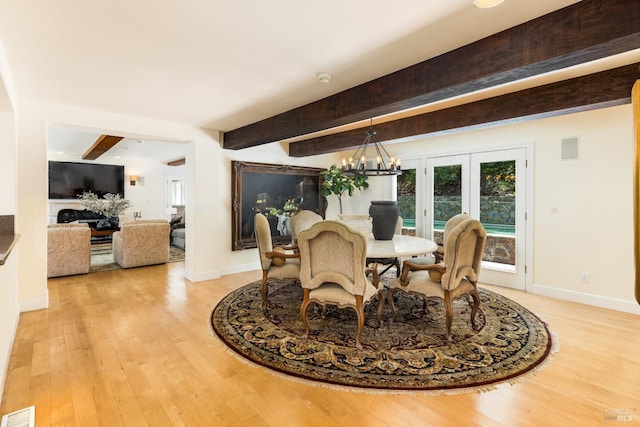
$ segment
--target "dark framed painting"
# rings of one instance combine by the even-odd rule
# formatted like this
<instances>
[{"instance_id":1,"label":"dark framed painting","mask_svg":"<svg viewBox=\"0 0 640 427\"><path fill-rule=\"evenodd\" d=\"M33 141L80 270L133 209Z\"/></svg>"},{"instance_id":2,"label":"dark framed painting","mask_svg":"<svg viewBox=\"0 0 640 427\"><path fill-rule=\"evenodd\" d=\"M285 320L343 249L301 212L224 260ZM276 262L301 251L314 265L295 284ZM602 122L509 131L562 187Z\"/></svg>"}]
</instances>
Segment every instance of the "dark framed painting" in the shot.
<instances>
[{"instance_id":1,"label":"dark framed painting","mask_svg":"<svg viewBox=\"0 0 640 427\"><path fill-rule=\"evenodd\" d=\"M327 204L326 200L320 193L322 181L321 168L317 168L236 161L232 161L232 251L257 247L254 230L254 218L256 213L263 213L270 222L273 245L284 245L291 243L290 217L301 210L311 210L324 217Z\"/></svg>"}]
</instances>

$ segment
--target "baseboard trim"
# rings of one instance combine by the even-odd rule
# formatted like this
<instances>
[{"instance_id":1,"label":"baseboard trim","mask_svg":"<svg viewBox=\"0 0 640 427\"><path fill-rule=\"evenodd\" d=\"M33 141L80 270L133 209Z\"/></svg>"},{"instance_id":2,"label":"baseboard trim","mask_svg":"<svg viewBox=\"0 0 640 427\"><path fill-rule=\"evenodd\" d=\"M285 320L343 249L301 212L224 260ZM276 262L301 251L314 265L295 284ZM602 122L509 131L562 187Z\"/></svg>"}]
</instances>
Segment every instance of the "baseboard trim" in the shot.
<instances>
[{"instance_id":1,"label":"baseboard trim","mask_svg":"<svg viewBox=\"0 0 640 427\"><path fill-rule=\"evenodd\" d=\"M234 266L223 268L221 272L223 276L246 272L256 270L261 270L261 266L259 262L250 263Z\"/></svg>"},{"instance_id":2,"label":"baseboard trim","mask_svg":"<svg viewBox=\"0 0 640 427\"><path fill-rule=\"evenodd\" d=\"M192 282L199 282L203 281L216 279L221 277L220 270L214 270L210 271L202 272L195 274L185 271L184 277Z\"/></svg>"},{"instance_id":3,"label":"baseboard trim","mask_svg":"<svg viewBox=\"0 0 640 427\"><path fill-rule=\"evenodd\" d=\"M38 298L19 300L19 306L20 312L25 312L38 310L45 309L49 307L49 300L48 296Z\"/></svg>"},{"instance_id":4,"label":"baseboard trim","mask_svg":"<svg viewBox=\"0 0 640 427\"><path fill-rule=\"evenodd\" d=\"M640 305L634 301L625 300L598 295L557 288L545 285L533 284L532 293L536 294L585 304L624 312L640 315Z\"/></svg>"},{"instance_id":5,"label":"baseboard trim","mask_svg":"<svg viewBox=\"0 0 640 427\"><path fill-rule=\"evenodd\" d=\"M193 274L187 271L185 271L184 277L189 280L193 282L197 282L209 280L217 279L223 276L246 272L249 271L258 270L262 269L259 262L250 263L226 267L216 270L212 270L210 271Z\"/></svg>"}]
</instances>

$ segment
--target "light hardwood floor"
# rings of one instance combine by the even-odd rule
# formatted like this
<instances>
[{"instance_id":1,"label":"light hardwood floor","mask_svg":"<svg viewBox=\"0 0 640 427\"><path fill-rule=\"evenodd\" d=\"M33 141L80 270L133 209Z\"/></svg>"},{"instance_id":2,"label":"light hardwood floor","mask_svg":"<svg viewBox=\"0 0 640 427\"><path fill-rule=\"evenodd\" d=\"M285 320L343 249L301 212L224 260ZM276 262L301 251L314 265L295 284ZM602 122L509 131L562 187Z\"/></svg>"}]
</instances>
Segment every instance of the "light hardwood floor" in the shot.
<instances>
[{"instance_id":1,"label":"light hardwood floor","mask_svg":"<svg viewBox=\"0 0 640 427\"><path fill-rule=\"evenodd\" d=\"M489 392L452 395L393 395L329 389L291 380L241 361L213 336L208 322L211 309L229 291L261 277L257 271L194 284L182 278L183 262L158 266L104 272L49 280L50 309L22 313L11 357L0 415L35 404L38 427L53 425L104 426L415 426L609 426L640 425L640 316L497 288L492 289L516 300L545 319L560 339L560 351L554 355L549 365L535 375L511 385L504 384ZM607 411L628 411L632 416L632 422L606 420Z\"/></svg>"}]
</instances>

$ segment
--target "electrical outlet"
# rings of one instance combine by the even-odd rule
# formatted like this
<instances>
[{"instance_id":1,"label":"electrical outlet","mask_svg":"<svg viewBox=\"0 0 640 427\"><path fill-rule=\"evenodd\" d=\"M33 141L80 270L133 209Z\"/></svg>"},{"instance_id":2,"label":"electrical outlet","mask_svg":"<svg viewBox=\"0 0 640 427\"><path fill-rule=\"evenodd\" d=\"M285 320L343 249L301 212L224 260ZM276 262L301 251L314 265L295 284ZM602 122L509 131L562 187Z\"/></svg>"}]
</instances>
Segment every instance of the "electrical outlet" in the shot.
<instances>
[{"instance_id":1,"label":"electrical outlet","mask_svg":"<svg viewBox=\"0 0 640 427\"><path fill-rule=\"evenodd\" d=\"M587 272L581 272L580 275L580 282L585 283L589 283L589 273Z\"/></svg>"}]
</instances>

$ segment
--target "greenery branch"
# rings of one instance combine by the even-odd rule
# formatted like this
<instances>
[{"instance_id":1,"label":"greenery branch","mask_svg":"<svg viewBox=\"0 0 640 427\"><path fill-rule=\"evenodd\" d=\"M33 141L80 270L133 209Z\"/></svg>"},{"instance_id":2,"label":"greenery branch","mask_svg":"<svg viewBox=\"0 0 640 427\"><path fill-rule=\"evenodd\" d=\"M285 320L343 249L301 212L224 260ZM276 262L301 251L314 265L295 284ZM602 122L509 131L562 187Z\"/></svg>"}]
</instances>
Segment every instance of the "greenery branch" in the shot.
<instances>
[{"instance_id":1,"label":"greenery branch","mask_svg":"<svg viewBox=\"0 0 640 427\"><path fill-rule=\"evenodd\" d=\"M324 177L324 179L321 190L321 194L326 197L330 195L337 195L339 202L339 210L342 215L342 196L346 193L351 197L356 189L361 191L369 187L369 183L367 181L368 177L363 175L357 175L353 176L344 174L341 168L334 164L329 168L319 173Z\"/></svg>"},{"instance_id":2,"label":"greenery branch","mask_svg":"<svg viewBox=\"0 0 640 427\"><path fill-rule=\"evenodd\" d=\"M130 200L124 199L118 194L106 193L103 199L100 199L97 195L92 192L83 192L83 194L79 196L81 204L84 208L102 215L108 218L118 217L122 213L131 206Z\"/></svg>"}]
</instances>

